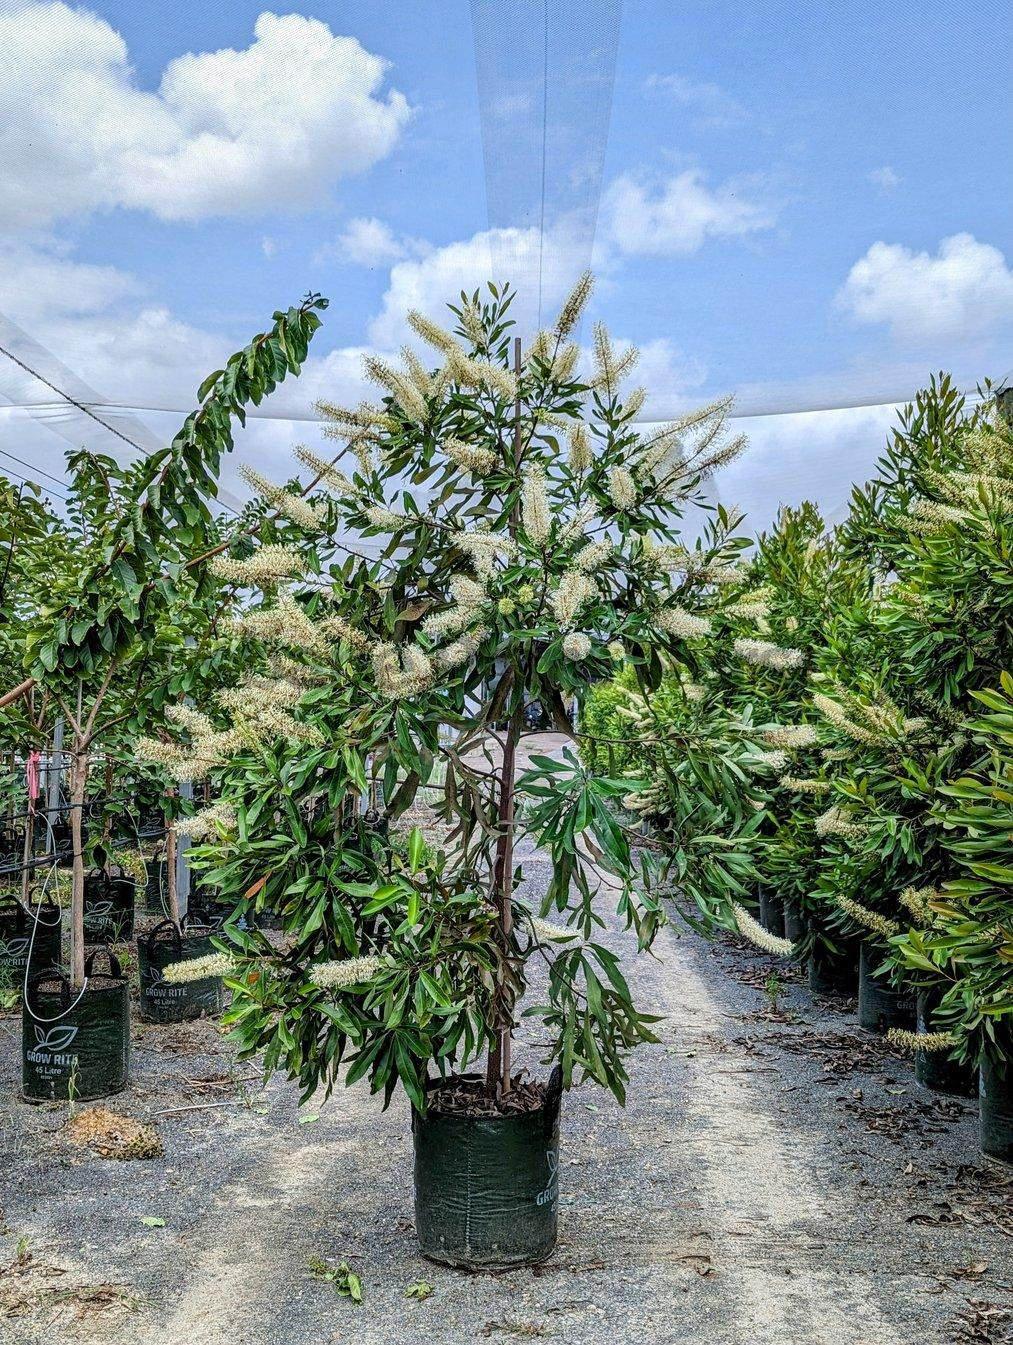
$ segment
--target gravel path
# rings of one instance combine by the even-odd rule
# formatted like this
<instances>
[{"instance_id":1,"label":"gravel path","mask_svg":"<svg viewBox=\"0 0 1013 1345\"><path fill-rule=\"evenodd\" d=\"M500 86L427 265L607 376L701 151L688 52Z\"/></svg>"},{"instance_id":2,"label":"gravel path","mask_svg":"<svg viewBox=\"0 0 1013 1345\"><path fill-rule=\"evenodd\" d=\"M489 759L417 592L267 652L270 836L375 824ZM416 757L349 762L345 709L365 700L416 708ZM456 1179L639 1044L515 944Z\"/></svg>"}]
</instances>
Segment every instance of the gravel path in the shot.
<instances>
[{"instance_id":1,"label":"gravel path","mask_svg":"<svg viewBox=\"0 0 1013 1345\"><path fill-rule=\"evenodd\" d=\"M685 1342L689 1345L981 1345L1012 1340L1013 1173L986 1164L977 1153L975 1107L920 1091L907 1064L857 1028L846 1006L814 1002L790 972L777 1014L759 989L775 963L743 946L665 933L654 958L639 958L632 973L642 1004L666 1015L662 1044L639 1052L627 1110L588 1088L564 1099L560 1246L551 1261L536 1270L468 1276L429 1264L419 1257L413 1238L409 1120L403 1101L382 1114L361 1084L297 1111L295 1089L276 1079L262 1092L211 1024L137 1029L135 1082L112 1106L144 1118L171 1108L195 1108L156 1116L166 1158L117 1164L73 1150L60 1134L64 1110L29 1108L18 1102L18 1023L0 1022L0 1340L11 1345L95 1341L116 1345L387 1345L420 1338L446 1345L543 1337L572 1345ZM362 1278L365 1302L357 1307L308 1271L311 1258L350 1263ZM405 1290L422 1279L434 1287L426 1301L408 1299ZM539 858L524 864L534 889L544 880Z\"/></svg>"}]
</instances>

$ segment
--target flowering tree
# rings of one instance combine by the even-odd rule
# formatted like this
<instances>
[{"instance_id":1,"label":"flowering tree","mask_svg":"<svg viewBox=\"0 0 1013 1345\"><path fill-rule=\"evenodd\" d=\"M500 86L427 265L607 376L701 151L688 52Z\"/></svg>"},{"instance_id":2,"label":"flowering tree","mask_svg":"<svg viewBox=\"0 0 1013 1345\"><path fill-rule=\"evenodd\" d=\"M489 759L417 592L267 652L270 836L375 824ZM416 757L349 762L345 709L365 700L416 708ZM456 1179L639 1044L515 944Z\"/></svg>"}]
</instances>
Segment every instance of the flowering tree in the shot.
<instances>
[{"instance_id":1,"label":"flowering tree","mask_svg":"<svg viewBox=\"0 0 1013 1345\"><path fill-rule=\"evenodd\" d=\"M273 326L206 379L199 390L200 406L190 415L170 445L123 468L109 457L85 452L70 455L72 545L46 552L44 577L27 618L20 652L24 677L0 702L14 704L39 689L65 718L69 729L71 831L73 836L72 981L84 983L84 853L82 816L93 752L118 727L134 731L164 715L173 695L172 681L158 676L171 649L179 650L198 613L204 626L214 621L218 588L208 564L223 547L208 502L214 499L221 455L232 448L232 419L244 420L246 403L260 401L289 373L298 373L325 302L312 295L299 307L276 313Z\"/></svg>"},{"instance_id":2,"label":"flowering tree","mask_svg":"<svg viewBox=\"0 0 1013 1345\"><path fill-rule=\"evenodd\" d=\"M844 543L858 548L890 577L851 632L851 658L830 645L822 661L822 685L814 701L836 746L832 796L817 825L826 840L819 889L828 908L836 906L844 923L889 954L890 941L931 918L932 902L954 866L937 810L940 789L974 765L982 753L968 729L979 692L998 681L1004 665L1013 662L1013 608L1008 581L1013 493L1013 437L987 404L969 415L947 378L939 380L908 408L875 482L857 494ZM894 957L894 970L911 966Z\"/></svg>"},{"instance_id":3,"label":"flowering tree","mask_svg":"<svg viewBox=\"0 0 1013 1345\"><path fill-rule=\"evenodd\" d=\"M416 1106L424 1107L426 1067L460 1067L488 1049L487 1088L500 1096L512 1090L511 1033L533 956L549 962L547 1002L536 1008L568 1086L579 1073L625 1095L624 1053L650 1036L650 1019L636 1011L615 956L594 938L601 899L610 899L646 947L663 919L657 900L634 882L629 835L612 806L630 783L591 773L570 753L517 766L526 703L537 698L561 732L574 736L566 703L625 657L646 689L659 685L664 657L680 658L706 622L696 611L713 600L707 569L730 563L737 547L717 532L696 569L678 538L680 508L710 471L744 447L727 433L724 402L642 435L633 424L644 393L619 391L636 358L595 327L592 374L582 378L573 334L592 287L584 276L549 331L539 333L526 351L511 335L509 288L461 296L454 333L413 312L408 322L439 359L435 371L408 350L399 369L369 357L365 370L382 392L382 406L321 407L341 448L334 463L298 453L322 491L305 498L250 473L250 481L290 520L265 549L237 561L236 576L267 591L239 624L262 673L190 720L188 741L176 747L177 769L190 773L220 770L224 798L199 826L213 829L208 878L232 896L281 911L286 938L281 950L261 934L233 932L228 954L235 1000L230 1015L249 1054L264 1049L269 1068L282 1064L309 1091L347 1058L350 1080L366 1074L388 1097L399 1079ZM397 829L425 789L440 781L435 813L446 834L430 849L416 827L399 846L360 818L356 802L371 779L382 797L385 823ZM516 841L522 832L548 848L553 872L536 910L520 900ZM182 967L177 976L206 974L207 967ZM370 541L380 546L375 561L360 549Z\"/></svg>"}]
</instances>

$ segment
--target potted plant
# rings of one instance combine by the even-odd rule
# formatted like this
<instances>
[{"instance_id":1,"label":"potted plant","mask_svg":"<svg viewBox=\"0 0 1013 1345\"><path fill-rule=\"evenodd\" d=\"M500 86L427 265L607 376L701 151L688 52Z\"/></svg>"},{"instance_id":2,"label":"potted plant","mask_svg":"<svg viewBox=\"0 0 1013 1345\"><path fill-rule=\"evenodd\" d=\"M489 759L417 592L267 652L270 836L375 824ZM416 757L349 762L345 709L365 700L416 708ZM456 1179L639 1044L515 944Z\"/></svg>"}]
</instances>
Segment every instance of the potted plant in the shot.
<instances>
[{"instance_id":1,"label":"potted plant","mask_svg":"<svg viewBox=\"0 0 1013 1345\"><path fill-rule=\"evenodd\" d=\"M240 621L257 671L239 687L208 702L177 747L179 770L211 772L231 813L217 812L201 878L252 911L274 909L283 938L233 925L218 957L168 969L169 980L226 970L234 1001L226 1016L248 1057L299 1080L304 1093L365 1077L387 1102L400 1084L414 1109L417 1226L424 1254L464 1267L521 1264L546 1257L554 1244L559 1170L557 1125L560 1091L588 1078L625 1099L627 1052L652 1037L652 1018L635 1008L617 956L596 937L612 905L640 948L649 947L664 916L656 899L637 888L628 831L615 807L637 784L589 772L574 755L524 757L525 708L536 700L560 733L574 737L568 704L625 656L647 690L660 684L664 662L707 634L708 581L687 567L677 529L680 509L704 475L743 447L725 433L725 403L641 435L632 423L643 395L619 390L636 357L595 328L593 372L582 376L573 333L591 289L584 277L552 328L523 348L511 333L509 288L461 296L453 333L414 313L408 321L436 354L435 369L410 351L399 369L369 358L365 369L384 395L381 407L321 407L342 447L335 462L299 454L321 492L308 498L249 473L267 502L290 515L254 553L235 552L233 576L267 591ZM540 1022L549 1076L529 1080L515 1068L514 1027L521 1011ZM524 895L521 835L546 848L551 872L532 897ZM739 545L717 536L705 558L710 567L729 563ZM294 535L306 576L288 589ZM431 837L410 820L426 793ZM372 794L382 806L384 827L364 812Z\"/></svg>"},{"instance_id":2,"label":"potted plant","mask_svg":"<svg viewBox=\"0 0 1013 1345\"><path fill-rule=\"evenodd\" d=\"M199 404L170 445L123 468L111 459L85 452L69 455L71 517L77 527L76 544L54 555L33 610L26 616L22 681L1 699L9 705L43 687L65 720L68 734L69 792L73 854L69 976L50 974L29 987L23 1014L24 1090L26 1100L101 1096L125 1085L129 1055L128 988L114 957L101 964L86 952L84 811L93 756L119 727L137 729L161 721L173 699L173 689L148 673L158 666L164 642L184 643L177 626L180 612L215 611L217 584L208 566L221 547L207 502L214 497L220 456L232 447L232 420L243 418L246 402L262 400L289 372L298 373L324 301L312 295L298 308L276 313L273 326L202 383Z\"/></svg>"}]
</instances>

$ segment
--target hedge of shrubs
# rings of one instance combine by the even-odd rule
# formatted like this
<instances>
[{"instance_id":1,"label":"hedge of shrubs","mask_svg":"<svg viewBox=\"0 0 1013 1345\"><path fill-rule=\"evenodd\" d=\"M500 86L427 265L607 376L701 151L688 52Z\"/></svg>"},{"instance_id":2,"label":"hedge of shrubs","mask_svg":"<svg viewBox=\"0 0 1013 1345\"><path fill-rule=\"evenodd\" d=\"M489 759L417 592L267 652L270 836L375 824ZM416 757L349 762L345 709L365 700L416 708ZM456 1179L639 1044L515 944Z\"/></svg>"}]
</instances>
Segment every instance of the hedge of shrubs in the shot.
<instances>
[{"instance_id":1,"label":"hedge of shrubs","mask_svg":"<svg viewBox=\"0 0 1013 1345\"><path fill-rule=\"evenodd\" d=\"M830 529L811 504L784 510L723 587L721 608L698 638L697 673L672 672L646 701L626 668L590 692L583 718L588 734L614 738L613 766L632 781L627 806L641 814L649 830L683 846L682 888L721 924L732 925L772 951L813 959L819 985L845 986L860 943L868 995L888 998L875 1026L890 1027L894 1041L1000 1078L1013 1053L1013 825L1013 438L1007 418L987 393L972 409L942 374L902 414L872 481L854 490L847 520ZM727 902L714 903L715 887L723 887ZM916 995L923 1009L914 1036Z\"/></svg>"}]
</instances>

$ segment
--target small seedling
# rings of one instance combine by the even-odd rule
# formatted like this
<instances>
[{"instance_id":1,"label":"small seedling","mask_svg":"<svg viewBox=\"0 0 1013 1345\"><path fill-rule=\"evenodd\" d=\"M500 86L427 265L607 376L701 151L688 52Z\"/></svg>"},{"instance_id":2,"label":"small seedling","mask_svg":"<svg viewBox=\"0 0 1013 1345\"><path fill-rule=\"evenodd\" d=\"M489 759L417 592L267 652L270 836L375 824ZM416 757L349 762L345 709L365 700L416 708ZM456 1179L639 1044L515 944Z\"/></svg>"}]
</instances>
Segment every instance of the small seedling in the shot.
<instances>
[{"instance_id":1,"label":"small seedling","mask_svg":"<svg viewBox=\"0 0 1013 1345\"><path fill-rule=\"evenodd\" d=\"M779 1013L779 998L784 986L777 972L773 972L767 977L763 988L768 1000L771 1012Z\"/></svg>"},{"instance_id":2,"label":"small seedling","mask_svg":"<svg viewBox=\"0 0 1013 1345\"><path fill-rule=\"evenodd\" d=\"M307 1263L312 1278L332 1284L336 1292L341 1296L349 1297L356 1304L363 1302L361 1279L350 1267L347 1262L342 1262L336 1267L332 1266L322 1258L313 1255Z\"/></svg>"},{"instance_id":3,"label":"small seedling","mask_svg":"<svg viewBox=\"0 0 1013 1345\"><path fill-rule=\"evenodd\" d=\"M142 1216L140 1221L145 1227L154 1228L160 1228L165 1227L165 1219L157 1216Z\"/></svg>"},{"instance_id":4,"label":"small seedling","mask_svg":"<svg viewBox=\"0 0 1013 1345\"><path fill-rule=\"evenodd\" d=\"M405 1297L423 1301L432 1295L434 1291L433 1286L424 1280L419 1280L408 1287L405 1292Z\"/></svg>"}]
</instances>

